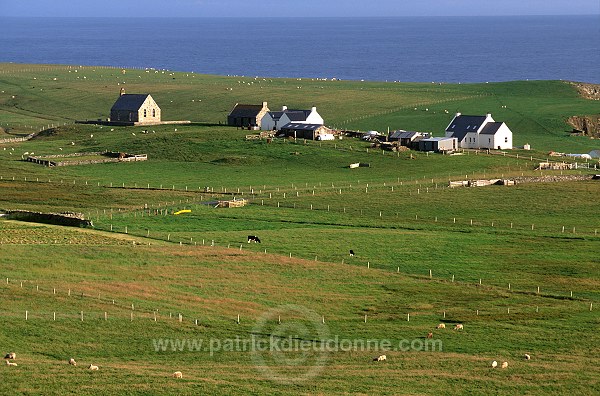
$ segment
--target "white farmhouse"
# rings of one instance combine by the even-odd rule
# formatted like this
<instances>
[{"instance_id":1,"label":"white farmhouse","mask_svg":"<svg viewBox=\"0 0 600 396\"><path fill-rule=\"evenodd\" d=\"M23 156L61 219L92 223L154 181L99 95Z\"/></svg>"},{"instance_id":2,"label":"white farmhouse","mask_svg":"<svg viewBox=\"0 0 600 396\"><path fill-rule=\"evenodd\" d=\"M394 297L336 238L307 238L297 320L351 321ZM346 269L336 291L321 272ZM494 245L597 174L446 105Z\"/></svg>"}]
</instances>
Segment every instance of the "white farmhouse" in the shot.
<instances>
[{"instance_id":1,"label":"white farmhouse","mask_svg":"<svg viewBox=\"0 0 600 396\"><path fill-rule=\"evenodd\" d=\"M482 149L497 149L501 150L508 149L512 149L513 145L512 138L512 132L504 122L495 122L490 113L483 116L476 116L464 115L457 113L446 129L445 136L457 138L459 147L461 148Z\"/></svg>"},{"instance_id":2,"label":"white farmhouse","mask_svg":"<svg viewBox=\"0 0 600 396\"><path fill-rule=\"evenodd\" d=\"M261 125L261 130L281 130L283 126L292 123L311 124L324 125L324 121L317 111L316 107L312 107L311 110L291 110L286 107L288 106L283 106L282 111L274 112L269 112L263 117Z\"/></svg>"}]
</instances>

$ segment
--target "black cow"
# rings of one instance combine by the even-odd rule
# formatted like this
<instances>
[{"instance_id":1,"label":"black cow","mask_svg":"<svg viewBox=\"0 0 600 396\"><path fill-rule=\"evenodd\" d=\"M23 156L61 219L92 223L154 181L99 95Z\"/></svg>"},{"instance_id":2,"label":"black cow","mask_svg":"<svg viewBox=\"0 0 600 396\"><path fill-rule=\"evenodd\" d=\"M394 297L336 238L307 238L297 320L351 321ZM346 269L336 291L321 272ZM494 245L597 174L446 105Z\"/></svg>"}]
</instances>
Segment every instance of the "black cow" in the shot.
<instances>
[{"instance_id":1,"label":"black cow","mask_svg":"<svg viewBox=\"0 0 600 396\"><path fill-rule=\"evenodd\" d=\"M251 235L249 235L248 238L248 243L253 242L257 243L261 243L260 239L259 238L259 237Z\"/></svg>"},{"instance_id":2,"label":"black cow","mask_svg":"<svg viewBox=\"0 0 600 396\"><path fill-rule=\"evenodd\" d=\"M350 255L352 258L355 254L353 250L350 250Z\"/></svg>"}]
</instances>

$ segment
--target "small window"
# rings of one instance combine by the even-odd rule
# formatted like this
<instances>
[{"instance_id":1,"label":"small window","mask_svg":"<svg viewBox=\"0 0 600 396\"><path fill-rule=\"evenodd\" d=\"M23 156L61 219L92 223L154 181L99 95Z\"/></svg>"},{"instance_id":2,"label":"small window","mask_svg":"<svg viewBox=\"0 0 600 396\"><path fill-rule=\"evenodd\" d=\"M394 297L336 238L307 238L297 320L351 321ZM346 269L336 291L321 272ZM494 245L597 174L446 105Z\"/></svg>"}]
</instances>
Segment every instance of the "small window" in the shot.
<instances>
[{"instance_id":1,"label":"small window","mask_svg":"<svg viewBox=\"0 0 600 396\"><path fill-rule=\"evenodd\" d=\"M152 117L156 117L156 110L154 109L152 109Z\"/></svg>"},{"instance_id":2,"label":"small window","mask_svg":"<svg viewBox=\"0 0 600 396\"><path fill-rule=\"evenodd\" d=\"M147 117L147 111L145 108L143 111L143 117Z\"/></svg>"},{"instance_id":3,"label":"small window","mask_svg":"<svg viewBox=\"0 0 600 396\"><path fill-rule=\"evenodd\" d=\"M508 143L508 137L505 137L505 143Z\"/></svg>"}]
</instances>

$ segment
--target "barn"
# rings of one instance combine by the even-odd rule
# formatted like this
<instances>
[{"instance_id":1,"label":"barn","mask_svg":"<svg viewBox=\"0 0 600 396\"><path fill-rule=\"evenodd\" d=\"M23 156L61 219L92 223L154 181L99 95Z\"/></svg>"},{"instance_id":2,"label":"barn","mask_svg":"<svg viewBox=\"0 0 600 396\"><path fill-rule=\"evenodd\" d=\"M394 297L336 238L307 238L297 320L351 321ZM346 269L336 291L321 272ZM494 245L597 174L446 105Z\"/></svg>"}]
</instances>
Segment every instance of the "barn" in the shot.
<instances>
[{"instance_id":1,"label":"barn","mask_svg":"<svg viewBox=\"0 0 600 396\"><path fill-rule=\"evenodd\" d=\"M234 126L244 128L248 128L261 127L262 119L269 110L267 102L263 102L262 105L242 104L237 103L227 117L227 124L230 126Z\"/></svg>"},{"instance_id":2,"label":"barn","mask_svg":"<svg viewBox=\"0 0 600 396\"><path fill-rule=\"evenodd\" d=\"M281 134L287 137L291 137L300 139L315 140L320 140L320 136L324 136L324 140L331 140L328 138L332 135L335 135L334 131L320 124L291 123L288 123L281 128Z\"/></svg>"},{"instance_id":3,"label":"barn","mask_svg":"<svg viewBox=\"0 0 600 396\"><path fill-rule=\"evenodd\" d=\"M150 94L128 94L122 89L119 97L112 107L110 113L110 122L134 123L139 125L148 124L156 124L161 122L161 109Z\"/></svg>"}]
</instances>

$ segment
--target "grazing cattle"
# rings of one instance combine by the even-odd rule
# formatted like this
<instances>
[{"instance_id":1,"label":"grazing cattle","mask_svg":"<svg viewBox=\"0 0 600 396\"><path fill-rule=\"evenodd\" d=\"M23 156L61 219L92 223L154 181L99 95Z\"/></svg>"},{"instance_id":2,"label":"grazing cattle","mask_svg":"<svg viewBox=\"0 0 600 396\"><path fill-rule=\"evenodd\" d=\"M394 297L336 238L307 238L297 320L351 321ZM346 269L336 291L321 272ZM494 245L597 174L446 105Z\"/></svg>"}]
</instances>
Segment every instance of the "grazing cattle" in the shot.
<instances>
[{"instance_id":1,"label":"grazing cattle","mask_svg":"<svg viewBox=\"0 0 600 396\"><path fill-rule=\"evenodd\" d=\"M427 336L428 339L432 339L433 337L433 332L429 332Z\"/></svg>"},{"instance_id":2,"label":"grazing cattle","mask_svg":"<svg viewBox=\"0 0 600 396\"><path fill-rule=\"evenodd\" d=\"M16 359L16 353L12 352L7 354L6 354L4 358L7 359L14 359L12 360Z\"/></svg>"},{"instance_id":3,"label":"grazing cattle","mask_svg":"<svg viewBox=\"0 0 600 396\"><path fill-rule=\"evenodd\" d=\"M501 368L504 369L508 367L508 361L507 363L506 361L502 363Z\"/></svg>"},{"instance_id":4,"label":"grazing cattle","mask_svg":"<svg viewBox=\"0 0 600 396\"><path fill-rule=\"evenodd\" d=\"M525 354L524 357L525 360L530 360L531 358L532 357L528 354Z\"/></svg>"},{"instance_id":5,"label":"grazing cattle","mask_svg":"<svg viewBox=\"0 0 600 396\"><path fill-rule=\"evenodd\" d=\"M13 362L11 362L7 360L6 359L6 364L9 366L18 366L18 364Z\"/></svg>"},{"instance_id":6,"label":"grazing cattle","mask_svg":"<svg viewBox=\"0 0 600 396\"><path fill-rule=\"evenodd\" d=\"M252 242L257 243L261 243L260 239L259 238L259 237L251 235L249 235L248 238L248 243Z\"/></svg>"},{"instance_id":7,"label":"grazing cattle","mask_svg":"<svg viewBox=\"0 0 600 396\"><path fill-rule=\"evenodd\" d=\"M349 253L352 258L355 254L353 250L350 250Z\"/></svg>"},{"instance_id":8,"label":"grazing cattle","mask_svg":"<svg viewBox=\"0 0 600 396\"><path fill-rule=\"evenodd\" d=\"M381 355L379 356L374 358L373 360L376 361L382 361L387 360L387 359L386 355Z\"/></svg>"},{"instance_id":9,"label":"grazing cattle","mask_svg":"<svg viewBox=\"0 0 600 396\"><path fill-rule=\"evenodd\" d=\"M498 364L497 361L494 360L491 364L492 369L493 368L496 368Z\"/></svg>"},{"instance_id":10,"label":"grazing cattle","mask_svg":"<svg viewBox=\"0 0 600 396\"><path fill-rule=\"evenodd\" d=\"M454 330L463 330L463 325L461 324L456 324L454 328Z\"/></svg>"},{"instance_id":11,"label":"grazing cattle","mask_svg":"<svg viewBox=\"0 0 600 396\"><path fill-rule=\"evenodd\" d=\"M99 367L95 365L91 364L90 365L88 368L90 370L95 371L99 370Z\"/></svg>"},{"instance_id":12,"label":"grazing cattle","mask_svg":"<svg viewBox=\"0 0 600 396\"><path fill-rule=\"evenodd\" d=\"M182 373L181 371L177 371L173 373L172 377L175 378L182 378Z\"/></svg>"},{"instance_id":13,"label":"grazing cattle","mask_svg":"<svg viewBox=\"0 0 600 396\"><path fill-rule=\"evenodd\" d=\"M441 323L437 325L436 329L445 329L446 325L445 327L445 323Z\"/></svg>"},{"instance_id":14,"label":"grazing cattle","mask_svg":"<svg viewBox=\"0 0 600 396\"><path fill-rule=\"evenodd\" d=\"M77 365L76 360L75 362L74 358L72 358L69 360L69 364L75 366Z\"/></svg>"}]
</instances>

